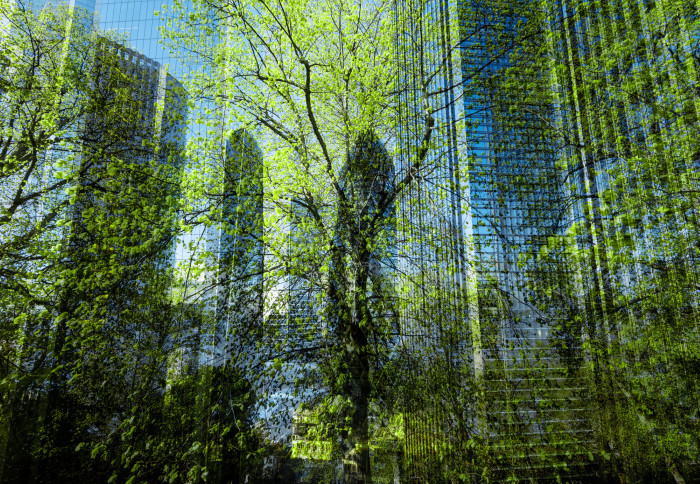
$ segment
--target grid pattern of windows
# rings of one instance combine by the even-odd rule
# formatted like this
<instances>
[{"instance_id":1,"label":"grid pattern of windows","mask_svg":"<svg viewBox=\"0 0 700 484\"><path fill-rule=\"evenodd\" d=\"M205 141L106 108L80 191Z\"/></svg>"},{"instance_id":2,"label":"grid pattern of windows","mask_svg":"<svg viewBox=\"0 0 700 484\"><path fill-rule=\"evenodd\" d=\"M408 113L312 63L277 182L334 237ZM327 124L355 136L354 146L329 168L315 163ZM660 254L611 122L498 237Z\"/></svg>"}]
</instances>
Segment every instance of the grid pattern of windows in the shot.
<instances>
[{"instance_id":1,"label":"grid pattern of windows","mask_svg":"<svg viewBox=\"0 0 700 484\"><path fill-rule=\"evenodd\" d=\"M548 121L554 120L555 111L540 64L502 39L516 39L518 22L525 20L523 5L514 5L511 13L489 2L470 2L467 9L458 2L430 2L428 15L440 28L423 29L436 37L424 44L435 51L436 70L449 59L449 16L457 16L465 41L461 43L461 58L435 77L433 92L444 91L430 100L436 120L436 142L420 182L409 189L398 205L400 260L407 302L401 314L405 341L418 367L413 393L407 391L407 438L409 473L431 473L421 466L452 431L456 442L481 434L514 461L503 464L503 476L513 473L521 477L554 475L552 462L578 456L570 465L569 478L588 474L583 450L592 434L585 380L571 356L580 344L574 337L565 353L555 343L562 334L552 335L559 316L539 307L533 286L553 285L559 278L572 277L571 270L555 259L544 265L530 262L550 238L564 234L568 213L562 209L561 175L555 164L557 154L547 134ZM408 122L400 127L405 156L400 172L418 149L410 142L419 138L420 126L410 124L421 104L418 89L408 90L402 103ZM409 82L418 60L406 38L396 40L406 45L405 82ZM450 390L436 389L437 382L453 372ZM455 374L455 361L472 369L472 373ZM462 382L479 381L485 396L476 398L477 387ZM458 395L462 404L450 408L447 400ZM434 411L436 397L444 399Z\"/></svg>"},{"instance_id":2,"label":"grid pattern of windows","mask_svg":"<svg viewBox=\"0 0 700 484\"><path fill-rule=\"evenodd\" d=\"M137 51L163 64L169 64L174 76L179 77L180 71L177 61L160 41L162 40L159 29L163 21L153 14L161 8L162 2L151 0L97 0L96 7L100 28L116 32L119 36L123 36L124 44Z\"/></svg>"},{"instance_id":3,"label":"grid pattern of windows","mask_svg":"<svg viewBox=\"0 0 700 484\"><path fill-rule=\"evenodd\" d=\"M692 2L626 2L615 0L588 10L575 10L567 2L548 1L552 55L557 64L568 64L568 70L559 72L556 85L564 131L575 132L579 147L561 153L561 160L570 175L569 186L574 200L571 226L582 257L582 312L590 322L589 334L608 348L617 367L629 367L615 375L617 381L611 392L605 385L606 370L599 370L596 392L599 419L615 418L611 400L633 409L636 397L660 406L668 398L668 410L656 411L655 434L688 432L680 429L697 407L697 400L687 395L698 395L697 376L684 369L692 351L687 342L698 341L697 285L698 265L698 205L696 196L698 184L698 99L689 86L697 86L697 70L685 70L691 50L697 51L697 5ZM634 421L622 433L630 442L621 442L622 453L637 446ZM643 432L644 446L658 439ZM675 364L666 356L675 352ZM631 397L630 388L641 388ZM660 48L659 38L664 38L664 47ZM646 429L648 422L636 423Z\"/></svg>"},{"instance_id":4,"label":"grid pattern of windows","mask_svg":"<svg viewBox=\"0 0 700 484\"><path fill-rule=\"evenodd\" d=\"M516 7L513 12L492 11L487 7L487 13L466 18L464 22L476 22L478 34L462 45L466 71L474 72L487 65L474 80L470 98L466 99L468 117L475 127L471 140L473 156L469 171L474 248L478 275L479 316L485 363L484 382L487 406L486 431L498 447L502 445L513 462L504 463L504 470L525 476L553 472L551 462L577 452L580 456L591 432L591 424L587 417L586 383L573 362L551 345L550 335L557 319L531 297L532 287L552 285L559 278L567 276L567 269L555 260L547 265L528 264L526 256L539 253L549 237L561 235L565 215L558 206L562 198L559 174L555 166L555 154L543 120L553 120L554 111L546 89L546 73L539 72L537 60L521 54L518 48L499 55L503 48L499 35L516 39L518 20L524 20ZM586 458L568 462L572 478L587 475ZM502 31L487 28L485 24L496 19L501 22ZM514 447L523 450L520 454L513 452Z\"/></svg>"}]
</instances>

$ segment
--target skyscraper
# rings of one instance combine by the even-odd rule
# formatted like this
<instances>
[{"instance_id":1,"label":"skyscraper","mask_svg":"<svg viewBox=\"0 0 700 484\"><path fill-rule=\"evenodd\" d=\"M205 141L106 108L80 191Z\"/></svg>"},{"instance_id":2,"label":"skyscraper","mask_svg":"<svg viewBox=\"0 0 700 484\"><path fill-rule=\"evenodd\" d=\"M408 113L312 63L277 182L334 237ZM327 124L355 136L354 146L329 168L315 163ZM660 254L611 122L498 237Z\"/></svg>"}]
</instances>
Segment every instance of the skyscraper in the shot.
<instances>
[{"instance_id":1,"label":"skyscraper","mask_svg":"<svg viewBox=\"0 0 700 484\"><path fill-rule=\"evenodd\" d=\"M383 196L394 189L395 179L394 162L382 143L371 130L359 134L349 154L348 159L340 174L340 185L347 197L347 203L339 202L334 238L349 252L356 251L357 243L353 238L357 232L370 233L368 228ZM361 259L367 257L366 266L367 276L370 281L371 297L376 303L373 308L373 318L380 324L391 324L396 315L396 301L393 293L396 274L396 233L395 208L392 203L381 216L382 220L376 224L381 227L380 233L374 234L375 239L374 252L366 255L352 254L351 259ZM336 264L350 255L340 252L337 256ZM332 273L345 274L345 272L333 268ZM330 281L331 287L338 284ZM329 301L332 308L335 301Z\"/></svg>"},{"instance_id":2,"label":"skyscraper","mask_svg":"<svg viewBox=\"0 0 700 484\"><path fill-rule=\"evenodd\" d=\"M256 324L263 318L264 288L263 273L264 269L263 224L263 201L262 154L253 137L242 128L233 133L227 141L223 178L224 187L221 204L221 225L209 227L207 239L209 244L219 244L209 250L218 257L216 274L219 280L216 289L216 336L218 349L214 364L238 358L248 364L254 356L257 337Z\"/></svg>"},{"instance_id":3,"label":"skyscraper","mask_svg":"<svg viewBox=\"0 0 700 484\"><path fill-rule=\"evenodd\" d=\"M660 443L672 435L691 433L686 415L694 415L698 405L697 378L687 379L685 371L697 340L697 292L689 288L696 285L698 270L697 182L698 178L698 97L691 87L698 84L697 64L689 61L698 44L697 6L689 2L611 2L600 9L580 12L565 2L544 2L551 19L548 24L554 91L559 111L558 138L568 137L559 158L567 174L567 195L572 207L566 242L577 249L569 258L579 275L578 283L562 288L566 294L576 293L580 323L571 325L588 339L592 349L585 353L592 369L591 391L599 445L603 450L616 449L610 466L617 472L628 473L640 480L659 480L647 467L635 465L639 452L659 452L666 460L664 472L679 478L697 473L688 464L694 451L672 457Z\"/></svg>"},{"instance_id":4,"label":"skyscraper","mask_svg":"<svg viewBox=\"0 0 700 484\"><path fill-rule=\"evenodd\" d=\"M223 342L226 338L225 333L214 329L219 326L216 321L218 308L217 297L221 289L219 282L219 251L222 247L222 238L226 231L219 222L213 220L207 223L194 224L191 231L180 235L174 253L175 277L176 281L173 289L176 299L180 298L200 312L201 327L192 328L194 340L199 341L200 348L184 351L180 365L196 367L202 364L210 364L215 360L221 362L223 349L215 341ZM167 69L168 74L176 78L186 74L177 55L171 55L159 30L164 21L156 15L164 3L153 0L98 0L95 4L95 16L99 21L99 28L114 33L126 47L151 59L162 69ZM191 159L183 160L183 173L194 170L211 170L213 183L218 183L221 189L232 180L226 169L229 160L230 140L223 140L216 155L208 159L209 167L190 167ZM182 121L183 136L189 139L204 133L207 129L198 123L198 106ZM188 198L187 202L199 207L202 201ZM199 276L192 278L188 276L192 268ZM201 269L200 263L206 264L209 268ZM200 257L205 254L203 261Z\"/></svg>"},{"instance_id":5,"label":"skyscraper","mask_svg":"<svg viewBox=\"0 0 700 484\"><path fill-rule=\"evenodd\" d=\"M44 434L58 447L74 449L69 432L62 432L68 424L70 381L79 370L99 372L107 379L114 374L114 361L123 361L132 376L145 352L133 349L149 339L146 327L132 316L144 307L140 303L146 298L158 305L165 296L165 284L155 275L171 265L174 209L172 202L178 191L183 129L186 117L186 95L178 82L156 63L123 46L91 32L93 16L80 8L46 5L41 10L27 11L12 18L26 18L27 33L35 43L35 53L41 52L25 79L32 88L22 93L24 103L43 115L56 116L57 124L28 128L28 136L36 139L50 132L33 157L31 188L37 201L35 218L44 222L39 238L57 241L61 253L49 258L45 253L32 268L39 273L42 263L66 278L52 283L53 294L42 303L26 309L30 319L44 320L33 334L45 344L19 346L17 368L47 372L27 388L42 388L33 394L20 384L13 398L35 422L11 418L6 433L10 446L2 457L10 456L3 476L35 479L44 472L31 463L36 456L25 452ZM71 323L84 320L91 313L101 313L100 323L90 329L94 345L79 346L87 331ZM97 339L114 337L109 359L97 349ZM22 63L16 63L13 81L20 83ZM62 461L67 473L77 470ZM61 461L65 455L58 453L53 461ZM52 98L35 94L56 93Z\"/></svg>"},{"instance_id":6,"label":"skyscraper","mask_svg":"<svg viewBox=\"0 0 700 484\"><path fill-rule=\"evenodd\" d=\"M137 206L148 198L151 210L146 215L148 222L122 236L132 244L142 246L151 242L157 268L161 270L170 268L173 262L175 246L173 230L177 210L173 203L180 193L179 184L183 167L182 151L184 144L187 119L186 93L182 85L160 64L115 42L100 38L97 43L93 71L93 89L101 93L107 103L119 111L122 129L111 127L104 117L113 115L113 111L101 112L99 105L88 113L84 128L94 134L84 146L84 153L114 152L119 154L99 161L92 166L80 183L86 185L85 195L93 199L96 193L88 187L92 176L100 172L115 173L128 179L122 186L121 202L136 201ZM144 272L143 262L133 262L136 271ZM98 202L97 210L107 209L110 202ZM115 212L112 216L126 217L122 212ZM77 210L85 210L86 206L79 206Z\"/></svg>"},{"instance_id":7,"label":"skyscraper","mask_svg":"<svg viewBox=\"0 0 700 484\"><path fill-rule=\"evenodd\" d=\"M539 307L532 288L562 276L569 269L555 259L547 266L528 263L550 238L566 230L565 215L556 209L561 197L561 174L556 164L556 148L550 141L549 125L555 118L555 108L548 91L548 70L521 42L539 38L523 36L522 29L537 19L529 13L533 3L519 2L506 7L488 2L432 2L434 36L428 44L446 67L434 80L432 101L439 140L430 165L435 166L398 209L404 226L414 232L405 239L422 241L406 247L405 258L422 278L411 293L423 295L422 304L407 304L403 317L409 329L413 324L413 353L422 356L430 369L417 378L415 387L438 388L442 409L434 411L419 391L415 393L414 411L420 416L407 419L407 441L410 472L429 473L420 463L452 458L463 463L470 458L460 450L461 443L473 438L493 446L495 459L505 459L492 468L497 475L524 478L553 476L557 454L579 455L569 462L571 478L588 473L581 457L592 427L586 416L585 384L576 362L552 346L552 329L560 324L556 316ZM450 452L439 454L439 445L429 443L443 440L439 428L447 429Z\"/></svg>"}]
</instances>

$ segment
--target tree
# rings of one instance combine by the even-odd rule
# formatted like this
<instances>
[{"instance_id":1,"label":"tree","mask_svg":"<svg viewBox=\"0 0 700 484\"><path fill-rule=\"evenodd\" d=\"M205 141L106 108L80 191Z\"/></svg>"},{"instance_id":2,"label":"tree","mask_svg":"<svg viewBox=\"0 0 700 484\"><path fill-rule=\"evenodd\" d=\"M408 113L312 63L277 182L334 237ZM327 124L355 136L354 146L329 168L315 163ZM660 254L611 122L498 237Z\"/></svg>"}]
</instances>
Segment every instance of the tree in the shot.
<instances>
[{"instance_id":1,"label":"tree","mask_svg":"<svg viewBox=\"0 0 700 484\"><path fill-rule=\"evenodd\" d=\"M50 309L55 303L57 288L51 283L60 273L56 244L60 244L62 230L58 224L69 212L70 198L63 193L77 177L77 172L66 178L54 177L51 168L50 147L56 147L56 164L70 164L70 147L65 160L61 153L60 143L65 137L72 138L71 131L87 108L82 101L88 88L87 68L92 54L87 47L89 32L79 17L73 29L65 29L74 16L72 11L43 12L39 14L2 2L3 49L2 110L2 185L3 195L2 230L3 342L2 348L3 370L3 399L10 405L3 405L3 428L22 400L32 394L31 388L42 386L48 375L45 371L50 345L48 330L51 318ZM73 38L77 39L75 56L62 57L63 48ZM7 445L8 433L3 431L4 445Z\"/></svg>"},{"instance_id":2,"label":"tree","mask_svg":"<svg viewBox=\"0 0 700 484\"><path fill-rule=\"evenodd\" d=\"M389 372L402 366L391 362L413 351L416 364L422 360L402 336L437 332L436 320L442 323L439 339L450 348L436 349L441 371L453 371L446 381L478 380L478 328L468 326L474 299L468 244L460 228L470 203L466 195L469 129L463 106L478 87L470 82L518 43L497 18L465 23L465 10L484 13L507 6L501 3L462 5L452 17L417 2L249 2L201 0L188 7L177 4L170 13L172 21L163 31L175 52L188 52L183 60L202 67L191 75L188 90L202 105L202 123L212 127L207 135L189 144L198 175L187 182L193 200L213 208L197 221L211 224L225 218L215 202L223 191L213 180L222 163L224 141L233 128L246 127L264 151L264 222L260 237L265 247L266 314L250 328L232 327L233 357L259 377L259 393L276 379L292 400L327 398L325 405L343 402L342 418L331 426L329 439L343 458L345 482L367 482L370 478L368 422L370 402L402 405L392 384L403 379ZM491 27L497 31L492 49L482 49L470 64L464 61L463 46ZM428 211L424 220L397 217L398 210ZM256 334L256 347L237 344L251 334ZM464 427L466 441L476 432L473 421ZM449 308L430 299L436 294L439 301L459 301ZM464 402L471 386L465 383L460 397ZM432 254L430 259L416 257L422 249ZM411 322L408 329L397 324L401 318ZM449 215L438 210L454 203ZM528 6L519 4L515 9L523 13ZM451 236L443 237L445 225Z\"/></svg>"},{"instance_id":3,"label":"tree","mask_svg":"<svg viewBox=\"0 0 700 484\"><path fill-rule=\"evenodd\" d=\"M268 155L264 170L265 208L265 286L271 293L288 294L282 286L304 280L306 314L288 320L285 296L268 302L268 312L281 314L283 319L270 317L257 322L260 334L254 362L284 378L297 379L307 370L323 378L315 390L348 399L347 422L335 430L343 455L346 482L367 482L369 475L367 418L370 399L380 390L369 382L382 365L396 332L386 315L373 308L372 265L383 265L382 257L373 259L372 254L388 253L393 242L386 228L393 223L390 213L400 193L424 169L435 125L429 104L409 107L421 133L409 142L420 145L419 153L408 162L405 171L384 175L378 166L359 177L359 184L342 180L341 169L351 163L353 146L363 146L362 136L377 136L370 145L386 144L387 155L375 160L374 147L364 156L368 167L396 157L400 147L394 135L398 120L398 93L413 88L420 97L428 95L428 73L408 88L398 86L398 55L394 29L388 24L396 13L390 4L334 3L196 2L193 11L176 10L178 30L167 32L175 44L187 43L215 76L205 79L195 76L189 90L230 111L224 121L249 128ZM227 40L212 44L205 40L195 41L188 33L200 27L217 32Z\"/></svg>"}]
</instances>

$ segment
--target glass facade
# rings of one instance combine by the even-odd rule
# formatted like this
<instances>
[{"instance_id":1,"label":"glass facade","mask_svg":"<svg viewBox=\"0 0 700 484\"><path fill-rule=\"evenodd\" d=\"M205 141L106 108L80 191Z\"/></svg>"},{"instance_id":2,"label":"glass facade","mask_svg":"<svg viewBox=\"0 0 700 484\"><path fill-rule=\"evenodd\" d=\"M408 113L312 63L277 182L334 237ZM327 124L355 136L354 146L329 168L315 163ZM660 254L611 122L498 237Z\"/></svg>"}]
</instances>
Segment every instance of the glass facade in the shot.
<instances>
[{"instance_id":1,"label":"glass facade","mask_svg":"<svg viewBox=\"0 0 700 484\"><path fill-rule=\"evenodd\" d=\"M154 14L161 9L163 2L151 0L96 0L92 2L84 0L85 8L94 7L95 17L101 30L112 32L116 41L167 68L169 74L177 79L182 79L184 73L177 56L173 55L164 43L159 29L163 24L163 20ZM176 261L188 261L193 255L193 251L188 249L190 244L201 249L206 246L206 231L204 226L198 226L178 242L175 255ZM196 113L189 113L188 120L187 136L191 138L191 133L199 128L193 127Z\"/></svg>"},{"instance_id":2,"label":"glass facade","mask_svg":"<svg viewBox=\"0 0 700 484\"><path fill-rule=\"evenodd\" d=\"M68 5L66 6L81 8L86 10L89 12L94 12L96 7L96 2L100 3L99 0L42 0L33 2L35 7L42 7L45 5L49 6L60 5Z\"/></svg>"},{"instance_id":3,"label":"glass facade","mask_svg":"<svg viewBox=\"0 0 700 484\"><path fill-rule=\"evenodd\" d=\"M498 472L523 478L554 478L551 462L567 459L569 479L584 479L589 473L585 450L591 436L590 404L579 361L569 356L580 350L580 340L571 339L567 354L555 345L552 330L559 325L559 317L538 304L536 288L555 284L558 278L573 277L572 269L557 259L535 266L530 262L550 238L563 234L569 214L561 210L563 191L556 149L547 129L557 114L547 86L547 74L537 58L528 57L524 49L504 50L504 39L516 39L519 26L528 20L525 4L514 3L510 12L495 3L435 1L426 6L440 26L427 44L438 72L449 58L448 66L433 80L433 92L445 91L429 99L436 117L436 142L429 164L431 170L403 196L398 213L403 240L420 241L403 245L402 262L411 276L404 284L408 300L402 314L407 346L427 371L419 371L407 394L407 445L409 474L422 478L434 471L423 466L447 457L437 450L446 433L452 445L451 458L457 461L467 459L459 447L470 438L484 438L509 459ZM410 147L410 140L418 138L420 126L402 126L409 160L418 149ZM449 36L466 38L456 56L449 51ZM410 50L404 65L410 79L412 66ZM407 109L420 104L419 99L405 99ZM437 383L450 375L451 384Z\"/></svg>"},{"instance_id":4,"label":"glass facade","mask_svg":"<svg viewBox=\"0 0 700 484\"><path fill-rule=\"evenodd\" d=\"M219 281L216 290L217 307L216 316L218 328L216 332L224 340L218 343L217 358L224 361L241 356L243 360L252 360L259 337L256 324L263 316L263 295L264 248L262 243L263 201L262 152L250 134L243 129L235 131L227 142L227 153L224 168L224 189L222 205L222 222L219 227L209 227L207 240L211 243L219 243L218 247L211 247L212 252L219 255Z\"/></svg>"},{"instance_id":5,"label":"glass facade","mask_svg":"<svg viewBox=\"0 0 700 484\"><path fill-rule=\"evenodd\" d=\"M131 138L120 141L130 150L139 152L138 163L146 164L149 158L155 155L155 151L144 153L134 147L141 147L142 142L155 142L160 158L158 162L161 167L167 166L176 171L182 170L185 161L176 153L184 148L188 119L187 95L183 87L167 64L170 59L158 42L157 20L154 14L154 2L125 2L116 10L108 1L94 0L44 0L33 3L34 8L50 8L64 6L76 9L78 18L94 21L101 29L115 32L116 36L109 40L101 39L94 54L95 58L92 75L92 88L109 98L109 90L123 87L114 85L115 72L120 71L128 80L128 90L132 91L130 106L124 108L128 113L131 108L141 111L144 119L124 128L122 136L132 132ZM85 121L85 129L102 124L101 115L92 113ZM131 10L134 15L128 22L122 21L121 11ZM174 248L169 250L164 264L170 266L175 255ZM150 19L146 33L146 25L137 25L136 20ZM125 30L138 31L139 27L143 29L139 34L133 35ZM57 154L49 151L46 156L50 159ZM102 140L107 145L113 144L115 140ZM134 23L128 28L127 23ZM88 30L92 27L85 25Z\"/></svg>"},{"instance_id":6,"label":"glass facade","mask_svg":"<svg viewBox=\"0 0 700 484\"><path fill-rule=\"evenodd\" d=\"M181 73L175 64L176 60L161 42L159 27L163 22L154 13L161 8L162 2L153 0L129 0L125 1L113 0L98 0L93 3L99 22L99 27L104 30L112 31L122 38L125 45L162 64L168 64L174 76L179 77Z\"/></svg>"}]
</instances>

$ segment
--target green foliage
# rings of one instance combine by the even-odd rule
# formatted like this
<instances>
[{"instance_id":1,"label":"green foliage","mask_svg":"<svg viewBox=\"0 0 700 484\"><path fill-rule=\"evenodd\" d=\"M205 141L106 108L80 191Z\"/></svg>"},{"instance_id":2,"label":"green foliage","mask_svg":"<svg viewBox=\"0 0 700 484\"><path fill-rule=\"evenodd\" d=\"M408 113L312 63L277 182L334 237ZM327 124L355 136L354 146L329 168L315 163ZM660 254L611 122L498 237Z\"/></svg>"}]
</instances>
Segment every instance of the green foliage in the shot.
<instances>
[{"instance_id":1,"label":"green foliage","mask_svg":"<svg viewBox=\"0 0 700 484\"><path fill-rule=\"evenodd\" d=\"M176 2L163 8L164 36L190 70L183 87L165 72L127 63L117 40L93 28L85 13L66 7L29 11L0 0L0 453L2 482L233 482L270 479L296 458L301 481L332 482L340 462L344 482L575 480L657 482L690 479L699 456L698 196L700 27L694 2L561 2L557 0L448 2L435 9L420 2L266 0ZM199 231L205 241L187 246L188 259L170 267L175 238ZM291 449L264 440L292 423ZM199 129L182 148L187 103Z\"/></svg>"},{"instance_id":2,"label":"green foliage","mask_svg":"<svg viewBox=\"0 0 700 484\"><path fill-rule=\"evenodd\" d=\"M412 116L426 132L423 153L413 159L414 174L394 172L393 164L402 147L385 143L394 135L402 106L394 105L398 67L391 2L372 3L291 1L281 4L195 1L191 6L174 6L174 28L163 31L176 51L186 50L216 78L214 86L221 109L202 109L200 125L243 127L258 141L263 152L263 223L254 231L236 231L234 238L253 237L264 245L265 318L235 320L229 331L239 363L259 375L259 387L274 394L289 392L291 401L309 394L351 402L328 423L326 440L335 443L350 472L361 474L368 471L369 408L371 399L380 399L390 388L384 368L392 357L391 350L396 332L396 304L387 270L396 251L394 208L401 192L424 165L433 122L430 112L420 111ZM216 207L216 195L226 189L218 174L223 160L217 149L207 149L212 140L223 146L223 139L213 130L190 144L192 175L186 182L191 199ZM231 32L220 44L192 34L203 23ZM195 95L211 91L212 86L205 75L192 73L187 90ZM215 226L222 220L215 211L210 223ZM204 187L216 187L207 194L197 189ZM277 418L284 419L284 412L276 412L271 421ZM431 75L417 70L410 76Z\"/></svg>"},{"instance_id":3,"label":"green foliage","mask_svg":"<svg viewBox=\"0 0 700 484\"><path fill-rule=\"evenodd\" d=\"M229 367L206 371L166 384L167 373L177 374L184 358L196 361L201 310L171 301L172 271L170 264L176 231L184 93L171 76L152 67L126 62L123 46L92 27L92 14L64 6L34 10L2 2L0 21L3 48L0 99L0 191L3 209L0 218L0 382L0 479L4 482L195 482L220 474L220 480L235 480L250 469L233 458L264 447L252 430L248 408L254 404L247 382ZM166 85L159 85L159 74L165 74ZM221 453L232 457L222 466Z\"/></svg>"}]
</instances>

